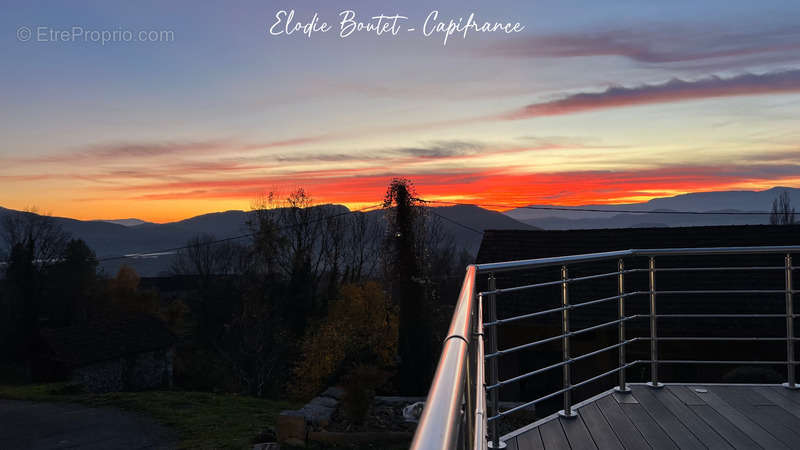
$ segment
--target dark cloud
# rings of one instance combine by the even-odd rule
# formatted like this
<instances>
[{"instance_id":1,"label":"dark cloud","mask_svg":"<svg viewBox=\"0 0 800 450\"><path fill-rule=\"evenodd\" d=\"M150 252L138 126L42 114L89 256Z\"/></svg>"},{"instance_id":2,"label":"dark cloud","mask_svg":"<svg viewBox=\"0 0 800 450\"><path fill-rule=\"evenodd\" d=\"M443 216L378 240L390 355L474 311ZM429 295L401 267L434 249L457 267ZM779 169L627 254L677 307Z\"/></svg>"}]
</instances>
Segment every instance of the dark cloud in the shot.
<instances>
[{"instance_id":1,"label":"dark cloud","mask_svg":"<svg viewBox=\"0 0 800 450\"><path fill-rule=\"evenodd\" d=\"M759 74L744 74L728 78L714 76L698 80L685 80L676 78L662 84L627 87L613 86L601 92L572 94L552 101L531 104L516 111L501 115L496 118L511 120L545 116L562 115L604 109L649 104L673 102L709 98L767 94L800 92L800 70L789 70L778 72Z\"/></svg>"},{"instance_id":2,"label":"dark cloud","mask_svg":"<svg viewBox=\"0 0 800 450\"><path fill-rule=\"evenodd\" d=\"M731 58L751 63L755 59L770 62L797 60L800 49L800 26L782 27L765 26L761 29L720 30L713 27L699 28L670 28L654 26L649 28L607 30L592 32L579 32L529 36L523 39L506 40L495 44L481 53L493 56L516 57L550 57L619 56L644 64L678 64L683 63L698 64L707 68L715 64L730 66L732 61L725 61ZM716 64L707 60L719 60Z\"/></svg>"},{"instance_id":3,"label":"dark cloud","mask_svg":"<svg viewBox=\"0 0 800 450\"><path fill-rule=\"evenodd\" d=\"M433 142L426 146L417 147L401 148L394 151L409 156L432 159L471 155L478 153L486 147L483 143L468 141L453 140L451 141L439 141Z\"/></svg>"}]
</instances>

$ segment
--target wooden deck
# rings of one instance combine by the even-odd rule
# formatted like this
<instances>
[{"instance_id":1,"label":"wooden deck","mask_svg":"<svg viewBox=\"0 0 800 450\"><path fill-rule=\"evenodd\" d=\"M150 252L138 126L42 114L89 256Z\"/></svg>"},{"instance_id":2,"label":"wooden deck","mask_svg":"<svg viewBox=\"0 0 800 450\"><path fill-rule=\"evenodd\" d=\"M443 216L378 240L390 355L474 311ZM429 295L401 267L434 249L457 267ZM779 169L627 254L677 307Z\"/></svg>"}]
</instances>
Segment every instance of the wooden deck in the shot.
<instances>
[{"instance_id":1,"label":"wooden deck","mask_svg":"<svg viewBox=\"0 0 800 450\"><path fill-rule=\"evenodd\" d=\"M800 392L772 385L668 385L658 390L643 385L631 385L633 392L628 394L607 393L577 407L578 417L571 419L556 417L545 418L507 440L509 450L553 449L724 449L800 449Z\"/></svg>"}]
</instances>

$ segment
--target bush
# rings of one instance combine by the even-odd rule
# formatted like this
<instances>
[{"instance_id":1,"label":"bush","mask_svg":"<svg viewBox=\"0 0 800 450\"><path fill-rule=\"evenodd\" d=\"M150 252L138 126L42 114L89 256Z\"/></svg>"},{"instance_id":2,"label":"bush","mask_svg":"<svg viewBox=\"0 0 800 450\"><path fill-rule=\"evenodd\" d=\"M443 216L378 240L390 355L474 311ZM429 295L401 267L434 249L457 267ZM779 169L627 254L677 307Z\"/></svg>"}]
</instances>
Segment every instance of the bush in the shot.
<instances>
[{"instance_id":1,"label":"bush","mask_svg":"<svg viewBox=\"0 0 800 450\"><path fill-rule=\"evenodd\" d=\"M224 392L237 392L241 389L235 382L235 376L231 372L229 364L218 356L215 352L193 345L180 345L176 350L173 369L175 385L185 390Z\"/></svg>"},{"instance_id":2,"label":"bush","mask_svg":"<svg viewBox=\"0 0 800 450\"><path fill-rule=\"evenodd\" d=\"M342 400L342 405L343 411L348 420L355 424L363 424L368 414L376 393L377 388L384 384L388 378L388 374L377 367L373 365L358 364L345 376L344 391L344 396Z\"/></svg>"},{"instance_id":3,"label":"bush","mask_svg":"<svg viewBox=\"0 0 800 450\"><path fill-rule=\"evenodd\" d=\"M291 392L301 398L309 398L323 389L325 385L334 381L343 375L347 368L368 364L381 369L388 369L395 364L397 345L397 316L379 285L373 282L342 286L339 297L331 303L329 314L317 327L312 327L301 343L302 356L294 371L295 381L291 386Z\"/></svg>"}]
</instances>

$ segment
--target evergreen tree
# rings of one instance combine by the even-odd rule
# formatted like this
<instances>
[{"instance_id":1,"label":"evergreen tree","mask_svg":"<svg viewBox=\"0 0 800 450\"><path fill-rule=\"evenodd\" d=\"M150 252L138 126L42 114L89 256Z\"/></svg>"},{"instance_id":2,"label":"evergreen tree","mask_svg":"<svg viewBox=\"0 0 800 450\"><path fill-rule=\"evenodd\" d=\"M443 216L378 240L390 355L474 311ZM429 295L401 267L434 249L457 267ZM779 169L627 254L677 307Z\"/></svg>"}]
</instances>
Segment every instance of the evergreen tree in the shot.
<instances>
[{"instance_id":1,"label":"evergreen tree","mask_svg":"<svg viewBox=\"0 0 800 450\"><path fill-rule=\"evenodd\" d=\"M432 367L432 363L430 307L423 282L423 261L419 261L424 252L417 251L422 239L416 234L425 230L421 223L424 219L423 211L411 180L396 177L391 183L387 190L384 202L388 224L386 239L386 265L387 278L390 284L392 301L399 306L399 332L398 351L400 358L398 385L405 394L424 394Z\"/></svg>"}]
</instances>

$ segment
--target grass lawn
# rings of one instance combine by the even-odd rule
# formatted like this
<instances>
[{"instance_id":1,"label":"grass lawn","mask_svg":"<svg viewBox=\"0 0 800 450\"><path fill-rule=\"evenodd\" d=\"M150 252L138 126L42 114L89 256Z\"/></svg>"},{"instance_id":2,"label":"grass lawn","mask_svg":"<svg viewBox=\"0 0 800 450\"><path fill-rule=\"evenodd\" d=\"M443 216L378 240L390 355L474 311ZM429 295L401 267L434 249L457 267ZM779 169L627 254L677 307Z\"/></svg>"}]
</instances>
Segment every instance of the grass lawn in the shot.
<instances>
[{"instance_id":1,"label":"grass lawn","mask_svg":"<svg viewBox=\"0 0 800 450\"><path fill-rule=\"evenodd\" d=\"M251 448L255 438L270 427L274 427L278 412L287 409L294 409L300 406L286 401L277 401L239 395L196 392L164 391L126 392L100 394L70 393L63 383L32 385L0 385L0 398L52 402L72 402L86 405L115 407L149 416L178 433L180 441L180 448Z\"/></svg>"}]
</instances>

